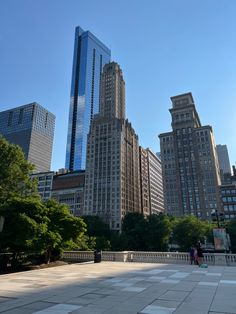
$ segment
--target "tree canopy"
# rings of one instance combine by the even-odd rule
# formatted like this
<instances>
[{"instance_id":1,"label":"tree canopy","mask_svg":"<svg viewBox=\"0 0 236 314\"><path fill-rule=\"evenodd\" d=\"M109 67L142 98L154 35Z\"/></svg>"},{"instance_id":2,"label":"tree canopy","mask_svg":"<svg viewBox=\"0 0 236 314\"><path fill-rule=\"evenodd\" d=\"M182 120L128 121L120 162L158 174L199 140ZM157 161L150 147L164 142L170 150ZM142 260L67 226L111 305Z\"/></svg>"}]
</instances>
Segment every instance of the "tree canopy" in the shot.
<instances>
[{"instance_id":1,"label":"tree canopy","mask_svg":"<svg viewBox=\"0 0 236 314\"><path fill-rule=\"evenodd\" d=\"M231 245L231 249L233 253L236 253L236 218L232 220L228 223L227 229L230 236Z\"/></svg>"},{"instance_id":2,"label":"tree canopy","mask_svg":"<svg viewBox=\"0 0 236 314\"><path fill-rule=\"evenodd\" d=\"M183 216L185 217L178 218L175 223L175 225L173 229L173 235L172 235L174 243L178 244L180 248L181 251L188 251L191 246L196 245L199 241L204 244L204 237L207 237L212 230L212 225L208 222L199 220L194 216Z\"/></svg>"},{"instance_id":3,"label":"tree canopy","mask_svg":"<svg viewBox=\"0 0 236 314\"><path fill-rule=\"evenodd\" d=\"M27 195L37 195L37 185L35 181L30 178L30 174L32 173L34 166L26 160L24 154L22 150L19 146L11 144L0 135L0 203L3 203L7 200L13 197L23 197Z\"/></svg>"},{"instance_id":4,"label":"tree canopy","mask_svg":"<svg viewBox=\"0 0 236 314\"><path fill-rule=\"evenodd\" d=\"M3 230L0 234L0 247L1 251L12 252L15 259L19 256L21 252L28 253L37 251L44 255L48 263L56 250L58 255L62 250L72 244L76 246L76 241L83 237L84 233L86 230L86 226L82 219L75 217L69 213L68 209L64 204L59 204L55 201L51 200L45 203L40 202L40 200L35 198L28 197L26 198L12 198L0 206L0 216L5 217L5 220Z\"/></svg>"},{"instance_id":5,"label":"tree canopy","mask_svg":"<svg viewBox=\"0 0 236 314\"><path fill-rule=\"evenodd\" d=\"M82 218L86 224L87 228L88 241L91 241L91 239L94 239L94 248L101 250L107 250L111 249L110 239L111 237L111 231L109 227L110 226L105 223L104 223L100 217L96 216L83 216Z\"/></svg>"},{"instance_id":6,"label":"tree canopy","mask_svg":"<svg viewBox=\"0 0 236 314\"><path fill-rule=\"evenodd\" d=\"M149 251L166 251L168 248L169 239L171 234L172 227L172 223L168 216L162 214L156 215L154 215L154 214L147 217L147 223L148 227L146 232L143 237L146 237L146 245Z\"/></svg>"},{"instance_id":7,"label":"tree canopy","mask_svg":"<svg viewBox=\"0 0 236 314\"><path fill-rule=\"evenodd\" d=\"M126 249L131 250L143 250L143 251L147 250L146 240L144 236L147 231L147 222L142 213L129 213L124 217L122 225L122 233L126 238Z\"/></svg>"}]
</instances>

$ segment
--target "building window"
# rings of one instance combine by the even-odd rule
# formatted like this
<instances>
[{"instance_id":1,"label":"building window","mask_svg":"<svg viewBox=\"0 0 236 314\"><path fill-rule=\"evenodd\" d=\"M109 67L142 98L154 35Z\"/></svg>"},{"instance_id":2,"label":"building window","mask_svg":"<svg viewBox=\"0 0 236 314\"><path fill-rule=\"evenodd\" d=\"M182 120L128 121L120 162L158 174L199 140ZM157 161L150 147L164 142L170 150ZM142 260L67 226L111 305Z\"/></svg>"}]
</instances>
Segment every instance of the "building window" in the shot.
<instances>
[{"instance_id":1,"label":"building window","mask_svg":"<svg viewBox=\"0 0 236 314\"><path fill-rule=\"evenodd\" d=\"M11 126L12 124L13 115L13 111L11 111L9 112L8 121L8 126Z\"/></svg>"},{"instance_id":2,"label":"building window","mask_svg":"<svg viewBox=\"0 0 236 314\"><path fill-rule=\"evenodd\" d=\"M48 112L46 112L45 119L45 129L47 127L48 117Z\"/></svg>"},{"instance_id":3,"label":"building window","mask_svg":"<svg viewBox=\"0 0 236 314\"><path fill-rule=\"evenodd\" d=\"M25 109L21 108L19 114L18 124L22 124L23 118L23 114L24 110Z\"/></svg>"}]
</instances>

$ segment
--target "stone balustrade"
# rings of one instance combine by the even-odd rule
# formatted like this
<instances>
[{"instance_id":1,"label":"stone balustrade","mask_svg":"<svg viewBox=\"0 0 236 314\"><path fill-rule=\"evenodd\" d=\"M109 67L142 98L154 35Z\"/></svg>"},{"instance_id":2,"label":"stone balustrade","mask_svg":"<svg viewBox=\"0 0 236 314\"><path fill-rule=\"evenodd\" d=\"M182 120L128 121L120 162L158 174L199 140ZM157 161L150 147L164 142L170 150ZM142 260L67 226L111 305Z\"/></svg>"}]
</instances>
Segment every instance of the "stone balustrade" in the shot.
<instances>
[{"instance_id":1,"label":"stone balustrade","mask_svg":"<svg viewBox=\"0 0 236 314\"><path fill-rule=\"evenodd\" d=\"M189 254L182 252L149 252L127 251L118 252L112 251L102 251L102 260L105 261L133 262L144 263L153 263L176 264L189 264ZM209 265L226 266L236 266L236 254L214 253L204 253L204 257L203 262ZM94 260L94 251L65 251L63 254L63 260L70 262L86 262Z\"/></svg>"}]
</instances>

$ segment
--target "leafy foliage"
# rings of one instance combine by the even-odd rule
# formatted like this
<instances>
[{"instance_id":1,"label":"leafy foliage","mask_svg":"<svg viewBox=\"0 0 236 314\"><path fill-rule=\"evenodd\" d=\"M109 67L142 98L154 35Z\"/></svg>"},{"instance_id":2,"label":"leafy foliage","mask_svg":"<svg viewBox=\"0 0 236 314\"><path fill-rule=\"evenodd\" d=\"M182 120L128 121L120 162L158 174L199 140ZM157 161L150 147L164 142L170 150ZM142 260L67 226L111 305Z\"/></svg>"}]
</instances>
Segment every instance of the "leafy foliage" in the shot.
<instances>
[{"instance_id":1,"label":"leafy foliage","mask_svg":"<svg viewBox=\"0 0 236 314\"><path fill-rule=\"evenodd\" d=\"M28 253L38 251L45 256L45 261L49 262L52 257L58 257L64 248L72 242L75 244L80 241L83 237L86 230L86 226L82 219L72 216L69 212L66 206L51 200L44 204L38 199L28 197L26 198L13 198L6 202L0 206L0 216L5 217L4 227L2 232L0 234L0 247L1 251L8 251L13 253L15 259L19 256L21 252Z\"/></svg>"},{"instance_id":2,"label":"leafy foliage","mask_svg":"<svg viewBox=\"0 0 236 314\"><path fill-rule=\"evenodd\" d=\"M231 249L233 253L236 253L236 219L234 219L229 222L228 227L227 229L230 236L231 245Z\"/></svg>"},{"instance_id":3,"label":"leafy foliage","mask_svg":"<svg viewBox=\"0 0 236 314\"><path fill-rule=\"evenodd\" d=\"M91 248L101 250L109 250L111 249L111 245L110 241L111 233L109 226L105 223L104 223L100 217L96 216L84 216L82 217L87 226L87 230L88 240L93 239L94 239L95 242L93 247L89 247Z\"/></svg>"},{"instance_id":4,"label":"leafy foliage","mask_svg":"<svg viewBox=\"0 0 236 314\"><path fill-rule=\"evenodd\" d=\"M147 246L145 237L143 236L147 233L148 227L147 222L144 217L141 213L129 213L124 217L122 227L122 233L126 238L126 245L125 249L130 250L147 250Z\"/></svg>"},{"instance_id":5,"label":"leafy foliage","mask_svg":"<svg viewBox=\"0 0 236 314\"><path fill-rule=\"evenodd\" d=\"M208 235L212 232L212 226L207 222L198 220L195 216L184 216L184 217L177 219L175 226L173 230L173 238L175 243L179 245L181 251L188 251L191 246L197 244L200 240L200 242L204 242L204 237Z\"/></svg>"},{"instance_id":6,"label":"leafy foliage","mask_svg":"<svg viewBox=\"0 0 236 314\"><path fill-rule=\"evenodd\" d=\"M34 243L36 239L41 232L46 229L47 223L47 219L45 215L45 208L38 199L28 197L27 199L19 198L13 198L9 200L0 206L0 216L3 216L5 218L3 230L0 234L0 250L13 253L13 258L15 262L22 252L27 253L34 251L35 248Z\"/></svg>"},{"instance_id":7,"label":"leafy foliage","mask_svg":"<svg viewBox=\"0 0 236 314\"><path fill-rule=\"evenodd\" d=\"M122 233L120 236L120 240L124 243L124 248L129 250L152 251L163 251L167 249L168 244L172 228L172 220L167 216L162 214L158 215L151 215L145 218L141 213L128 213L124 218L122 228Z\"/></svg>"},{"instance_id":8,"label":"leafy foliage","mask_svg":"<svg viewBox=\"0 0 236 314\"><path fill-rule=\"evenodd\" d=\"M146 247L147 245L149 251L166 251L168 247L169 240L172 228L172 223L169 218L168 216L161 214L159 215L151 215L147 217L147 223L148 227L146 232L144 235L146 239Z\"/></svg>"},{"instance_id":9,"label":"leafy foliage","mask_svg":"<svg viewBox=\"0 0 236 314\"><path fill-rule=\"evenodd\" d=\"M0 136L0 203L3 203L7 200L13 197L24 197L28 195L37 195L37 185L35 181L30 178L34 166L25 160L23 151L19 146L8 143L4 138Z\"/></svg>"}]
</instances>

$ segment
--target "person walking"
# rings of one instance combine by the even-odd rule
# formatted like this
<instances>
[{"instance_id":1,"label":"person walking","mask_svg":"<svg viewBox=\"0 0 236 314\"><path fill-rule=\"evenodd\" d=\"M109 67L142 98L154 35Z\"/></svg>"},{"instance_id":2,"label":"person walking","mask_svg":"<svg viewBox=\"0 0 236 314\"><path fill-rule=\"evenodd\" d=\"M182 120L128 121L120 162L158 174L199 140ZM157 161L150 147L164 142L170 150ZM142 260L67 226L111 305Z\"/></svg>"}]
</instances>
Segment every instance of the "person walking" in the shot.
<instances>
[{"instance_id":1,"label":"person walking","mask_svg":"<svg viewBox=\"0 0 236 314\"><path fill-rule=\"evenodd\" d=\"M197 265L198 265L198 258L197 249L198 248L194 247L194 264Z\"/></svg>"},{"instance_id":2,"label":"person walking","mask_svg":"<svg viewBox=\"0 0 236 314\"><path fill-rule=\"evenodd\" d=\"M197 246L197 259L199 267L201 266L203 259L203 250L202 250L200 242L199 242Z\"/></svg>"},{"instance_id":3,"label":"person walking","mask_svg":"<svg viewBox=\"0 0 236 314\"><path fill-rule=\"evenodd\" d=\"M189 253L190 261L191 266L193 263L194 265L194 259L195 261L194 254L194 248L191 246Z\"/></svg>"}]
</instances>

